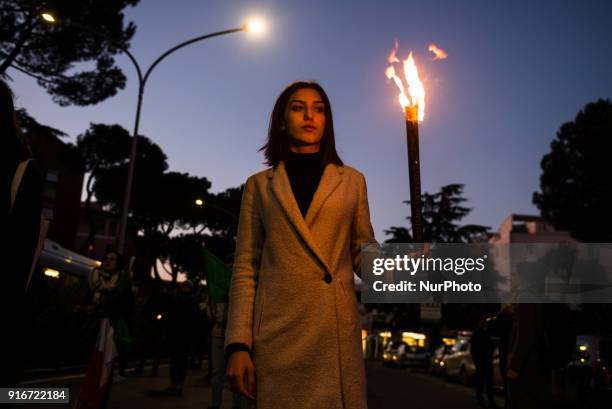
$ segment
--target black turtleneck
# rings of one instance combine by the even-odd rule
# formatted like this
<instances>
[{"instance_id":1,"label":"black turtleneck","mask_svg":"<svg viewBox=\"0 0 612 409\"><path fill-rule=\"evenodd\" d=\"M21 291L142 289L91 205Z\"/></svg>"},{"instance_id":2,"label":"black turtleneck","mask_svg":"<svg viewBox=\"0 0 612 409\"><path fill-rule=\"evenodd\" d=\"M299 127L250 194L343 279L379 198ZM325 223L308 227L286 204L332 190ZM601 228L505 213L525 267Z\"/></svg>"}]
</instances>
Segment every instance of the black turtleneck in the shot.
<instances>
[{"instance_id":1,"label":"black turtleneck","mask_svg":"<svg viewBox=\"0 0 612 409\"><path fill-rule=\"evenodd\" d=\"M298 153L290 151L286 163L286 170L293 193L302 215L305 219L306 214L320 181L324 168L321 158L321 152L309 153Z\"/></svg>"}]
</instances>

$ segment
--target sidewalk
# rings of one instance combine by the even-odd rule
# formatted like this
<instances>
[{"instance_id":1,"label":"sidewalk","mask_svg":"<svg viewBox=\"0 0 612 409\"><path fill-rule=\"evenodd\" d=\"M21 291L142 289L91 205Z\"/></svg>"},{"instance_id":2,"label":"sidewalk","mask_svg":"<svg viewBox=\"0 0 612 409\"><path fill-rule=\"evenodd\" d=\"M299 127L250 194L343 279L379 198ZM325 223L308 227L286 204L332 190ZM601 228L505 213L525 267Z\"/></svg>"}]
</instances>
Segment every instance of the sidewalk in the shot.
<instances>
[{"instance_id":1,"label":"sidewalk","mask_svg":"<svg viewBox=\"0 0 612 409\"><path fill-rule=\"evenodd\" d=\"M159 371L159 377L150 376L150 367L145 369L145 375L136 377L132 376L126 377L124 381L114 383L111 394L108 409L137 409L141 408L156 409L206 409L210 403L212 391L210 385L205 385L204 378L205 370L189 370L185 381L183 397L169 396L160 396L169 384L169 365L161 365ZM40 382L31 381L20 387L70 387L70 405L62 404L44 405L49 408L56 407L66 409L73 407L77 399L82 380L82 376L70 376L57 379L47 379ZM232 394L225 388L222 409L231 409ZM40 404L20 404L19 409L41 409Z\"/></svg>"},{"instance_id":2,"label":"sidewalk","mask_svg":"<svg viewBox=\"0 0 612 409\"><path fill-rule=\"evenodd\" d=\"M160 392L164 391L169 383L169 366L160 367L160 375L156 377L149 376L147 370L142 377L129 377L122 382L114 384L108 409L133 409L137 408L174 409L204 409L210 404L211 394L211 386L204 383L204 370L189 370L185 382L183 396L179 397L160 396ZM222 408L231 408L231 393L225 388Z\"/></svg>"}]
</instances>

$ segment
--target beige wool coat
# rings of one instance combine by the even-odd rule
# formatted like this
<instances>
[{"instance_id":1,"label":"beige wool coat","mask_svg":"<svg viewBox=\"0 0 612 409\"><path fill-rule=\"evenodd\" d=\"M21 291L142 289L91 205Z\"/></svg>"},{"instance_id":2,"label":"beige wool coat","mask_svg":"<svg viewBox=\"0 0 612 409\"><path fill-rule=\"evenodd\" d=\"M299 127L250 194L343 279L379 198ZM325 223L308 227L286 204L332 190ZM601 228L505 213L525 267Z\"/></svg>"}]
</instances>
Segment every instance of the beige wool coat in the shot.
<instances>
[{"instance_id":1,"label":"beige wool coat","mask_svg":"<svg viewBox=\"0 0 612 409\"><path fill-rule=\"evenodd\" d=\"M304 220L295 199L282 160L277 166L248 177L242 199L235 260L231 288L226 344L243 343L251 348L256 375L258 409L367 409L364 362L362 355L360 322L352 272L359 272L362 244L376 242L370 220L365 179L361 173L348 166L327 164Z\"/></svg>"}]
</instances>

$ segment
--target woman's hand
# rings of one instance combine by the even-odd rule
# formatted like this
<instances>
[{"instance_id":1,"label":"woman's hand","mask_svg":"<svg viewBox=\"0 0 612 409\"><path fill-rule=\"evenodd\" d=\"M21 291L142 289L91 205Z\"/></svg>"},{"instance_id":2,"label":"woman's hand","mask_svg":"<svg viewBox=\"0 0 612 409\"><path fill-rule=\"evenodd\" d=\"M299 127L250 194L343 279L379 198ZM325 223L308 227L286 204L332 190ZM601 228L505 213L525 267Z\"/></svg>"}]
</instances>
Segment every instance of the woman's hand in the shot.
<instances>
[{"instance_id":1,"label":"woman's hand","mask_svg":"<svg viewBox=\"0 0 612 409\"><path fill-rule=\"evenodd\" d=\"M235 393L239 393L252 400L255 400L256 388L255 369L249 353L245 351L236 351L231 354L227 368L226 375L231 390ZM246 386L244 381L246 374Z\"/></svg>"}]
</instances>

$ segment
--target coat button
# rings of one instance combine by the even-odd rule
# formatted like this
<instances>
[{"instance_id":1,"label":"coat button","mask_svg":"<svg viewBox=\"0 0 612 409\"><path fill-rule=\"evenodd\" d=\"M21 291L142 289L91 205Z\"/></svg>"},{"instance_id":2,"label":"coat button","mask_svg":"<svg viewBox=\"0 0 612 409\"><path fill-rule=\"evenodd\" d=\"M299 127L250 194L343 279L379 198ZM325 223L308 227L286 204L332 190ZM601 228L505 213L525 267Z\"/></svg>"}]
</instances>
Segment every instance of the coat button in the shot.
<instances>
[{"instance_id":1,"label":"coat button","mask_svg":"<svg viewBox=\"0 0 612 409\"><path fill-rule=\"evenodd\" d=\"M328 272L324 277L324 281L328 284L330 284L332 281L332 277Z\"/></svg>"}]
</instances>

